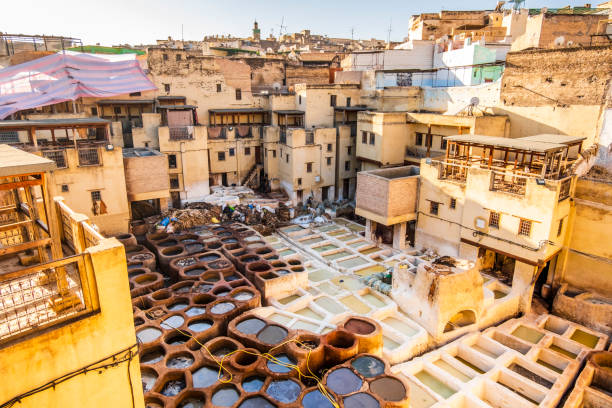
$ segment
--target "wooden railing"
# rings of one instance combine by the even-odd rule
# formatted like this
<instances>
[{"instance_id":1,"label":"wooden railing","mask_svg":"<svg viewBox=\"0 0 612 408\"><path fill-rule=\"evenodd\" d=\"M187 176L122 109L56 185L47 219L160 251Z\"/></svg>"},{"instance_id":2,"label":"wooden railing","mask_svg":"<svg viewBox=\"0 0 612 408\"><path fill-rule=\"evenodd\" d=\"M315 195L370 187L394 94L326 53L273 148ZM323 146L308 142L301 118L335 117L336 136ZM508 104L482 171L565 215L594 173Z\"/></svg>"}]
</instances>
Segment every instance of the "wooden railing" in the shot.
<instances>
[{"instance_id":1,"label":"wooden railing","mask_svg":"<svg viewBox=\"0 0 612 408\"><path fill-rule=\"evenodd\" d=\"M82 253L85 249L98 244L105 238L100 234L91 226L89 218L87 216L75 212L66 205L61 197L56 197L55 200L59 225L60 236L63 244L65 244L76 253Z\"/></svg>"},{"instance_id":2,"label":"wooden railing","mask_svg":"<svg viewBox=\"0 0 612 408\"><path fill-rule=\"evenodd\" d=\"M60 324L67 320L77 318L94 310L97 304L96 294L93 288L93 274L89 263L85 261L86 254L79 254L0 275L0 346L6 343L34 332L43 330L51 326Z\"/></svg>"}]
</instances>

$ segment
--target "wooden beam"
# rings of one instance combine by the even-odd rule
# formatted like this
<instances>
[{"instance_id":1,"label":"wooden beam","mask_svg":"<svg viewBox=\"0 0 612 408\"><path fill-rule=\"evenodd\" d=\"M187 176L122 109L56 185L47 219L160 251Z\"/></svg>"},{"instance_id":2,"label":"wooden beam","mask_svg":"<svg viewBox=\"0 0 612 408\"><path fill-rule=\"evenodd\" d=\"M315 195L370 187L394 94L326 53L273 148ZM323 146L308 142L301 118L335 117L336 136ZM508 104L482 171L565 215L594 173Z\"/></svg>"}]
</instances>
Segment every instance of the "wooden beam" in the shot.
<instances>
[{"instance_id":1,"label":"wooden beam","mask_svg":"<svg viewBox=\"0 0 612 408\"><path fill-rule=\"evenodd\" d=\"M41 246L45 246L51 243L51 238L40 239L35 241L31 241L12 246L0 248L0 256L4 255L9 254L20 252ZM6 275L2 275L3 278Z\"/></svg>"},{"instance_id":2,"label":"wooden beam","mask_svg":"<svg viewBox=\"0 0 612 408\"><path fill-rule=\"evenodd\" d=\"M11 190L23 187L41 185L43 181L34 179L35 180L28 180L15 182L5 183L0 184L0 191Z\"/></svg>"}]
</instances>

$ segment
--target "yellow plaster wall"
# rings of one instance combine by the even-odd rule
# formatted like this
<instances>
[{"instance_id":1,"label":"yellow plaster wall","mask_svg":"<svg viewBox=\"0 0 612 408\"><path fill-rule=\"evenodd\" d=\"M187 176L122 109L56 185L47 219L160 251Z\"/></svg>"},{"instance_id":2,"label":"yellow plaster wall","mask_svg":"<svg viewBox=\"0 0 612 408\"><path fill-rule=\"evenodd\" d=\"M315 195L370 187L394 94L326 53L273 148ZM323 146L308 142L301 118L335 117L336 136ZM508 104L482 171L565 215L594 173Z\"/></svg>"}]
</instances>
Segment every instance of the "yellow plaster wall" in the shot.
<instances>
[{"instance_id":1,"label":"yellow plaster wall","mask_svg":"<svg viewBox=\"0 0 612 408\"><path fill-rule=\"evenodd\" d=\"M52 380L128 348L136 344L124 248L116 239L109 239L85 252L91 256L99 302L99 312L77 321L45 332L0 349L0 376L3 380L0 386L0 401L4 402L17 395L40 386ZM23 399L17 406L24 407L73 408L90 407L95 408L144 406L138 355L129 364L131 387L128 381L128 362L122 363L99 373L95 371L79 375L51 388Z\"/></svg>"}]
</instances>

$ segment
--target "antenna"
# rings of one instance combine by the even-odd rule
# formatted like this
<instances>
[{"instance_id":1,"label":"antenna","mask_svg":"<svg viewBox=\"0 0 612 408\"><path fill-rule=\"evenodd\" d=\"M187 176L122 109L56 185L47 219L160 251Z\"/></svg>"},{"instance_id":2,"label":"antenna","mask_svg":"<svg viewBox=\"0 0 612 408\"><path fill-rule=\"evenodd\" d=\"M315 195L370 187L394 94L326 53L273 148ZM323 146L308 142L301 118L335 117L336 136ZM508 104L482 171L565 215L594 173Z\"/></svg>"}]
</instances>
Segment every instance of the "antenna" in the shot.
<instances>
[{"instance_id":1,"label":"antenna","mask_svg":"<svg viewBox=\"0 0 612 408\"><path fill-rule=\"evenodd\" d=\"M184 42L184 35L183 24L181 24L181 34L182 42Z\"/></svg>"},{"instance_id":2,"label":"antenna","mask_svg":"<svg viewBox=\"0 0 612 408\"><path fill-rule=\"evenodd\" d=\"M354 40L354 27L351 27L351 40Z\"/></svg>"},{"instance_id":3,"label":"antenna","mask_svg":"<svg viewBox=\"0 0 612 408\"><path fill-rule=\"evenodd\" d=\"M284 15L282 18L281 24L278 26L280 27L279 30L279 39L283 34L283 30L287 28L286 27L284 24Z\"/></svg>"},{"instance_id":4,"label":"antenna","mask_svg":"<svg viewBox=\"0 0 612 408\"><path fill-rule=\"evenodd\" d=\"M390 22L388 30L388 44L390 44L391 40L390 41L392 29L392 19L391 17Z\"/></svg>"}]
</instances>

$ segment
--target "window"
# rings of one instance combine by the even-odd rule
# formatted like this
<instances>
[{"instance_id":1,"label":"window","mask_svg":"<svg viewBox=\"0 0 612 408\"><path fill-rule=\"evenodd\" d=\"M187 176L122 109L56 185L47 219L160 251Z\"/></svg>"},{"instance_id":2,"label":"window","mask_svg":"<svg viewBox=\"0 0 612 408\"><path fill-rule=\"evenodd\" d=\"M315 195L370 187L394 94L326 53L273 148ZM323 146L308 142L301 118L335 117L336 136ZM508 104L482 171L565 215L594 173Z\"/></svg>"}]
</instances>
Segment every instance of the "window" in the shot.
<instances>
[{"instance_id":1,"label":"window","mask_svg":"<svg viewBox=\"0 0 612 408\"><path fill-rule=\"evenodd\" d=\"M91 196L92 202L102 201L101 198L101 191L97 190L93 191L91 191Z\"/></svg>"},{"instance_id":2,"label":"window","mask_svg":"<svg viewBox=\"0 0 612 408\"><path fill-rule=\"evenodd\" d=\"M170 91L170 84L164 84L164 91L167 93L171 92Z\"/></svg>"},{"instance_id":3,"label":"window","mask_svg":"<svg viewBox=\"0 0 612 408\"><path fill-rule=\"evenodd\" d=\"M329 143L327 145L327 151L329 152L333 151L332 145L333 144Z\"/></svg>"},{"instance_id":4,"label":"window","mask_svg":"<svg viewBox=\"0 0 612 408\"><path fill-rule=\"evenodd\" d=\"M93 107L92 106L91 111L92 116L98 116L98 111L97 107Z\"/></svg>"},{"instance_id":5,"label":"window","mask_svg":"<svg viewBox=\"0 0 612 408\"><path fill-rule=\"evenodd\" d=\"M346 106L349 107L351 106L351 97L347 97L346 100Z\"/></svg>"},{"instance_id":6,"label":"window","mask_svg":"<svg viewBox=\"0 0 612 408\"><path fill-rule=\"evenodd\" d=\"M163 53L165 54L162 55L164 61L167 61L168 59L168 54Z\"/></svg>"},{"instance_id":7,"label":"window","mask_svg":"<svg viewBox=\"0 0 612 408\"><path fill-rule=\"evenodd\" d=\"M222 87L221 83L217 83L216 86L216 92L218 93L222 92Z\"/></svg>"},{"instance_id":8,"label":"window","mask_svg":"<svg viewBox=\"0 0 612 408\"><path fill-rule=\"evenodd\" d=\"M141 96L141 92L133 92L128 95L131 97L136 97Z\"/></svg>"},{"instance_id":9,"label":"window","mask_svg":"<svg viewBox=\"0 0 612 408\"><path fill-rule=\"evenodd\" d=\"M313 172L312 171L312 163L310 162L308 163L306 163L306 171L309 173Z\"/></svg>"},{"instance_id":10,"label":"window","mask_svg":"<svg viewBox=\"0 0 612 408\"><path fill-rule=\"evenodd\" d=\"M180 185L178 175L171 175L169 181L171 190L172 189L179 189L180 187Z\"/></svg>"},{"instance_id":11,"label":"window","mask_svg":"<svg viewBox=\"0 0 612 408\"><path fill-rule=\"evenodd\" d=\"M353 154L352 153L352 146L348 146L347 149L348 156L349 155Z\"/></svg>"},{"instance_id":12,"label":"window","mask_svg":"<svg viewBox=\"0 0 612 408\"><path fill-rule=\"evenodd\" d=\"M302 104L302 97L300 94L298 97L298 104L302 105L300 104Z\"/></svg>"},{"instance_id":13,"label":"window","mask_svg":"<svg viewBox=\"0 0 612 408\"><path fill-rule=\"evenodd\" d=\"M439 208L439 204L438 202L430 201L430 214L434 215L438 215Z\"/></svg>"},{"instance_id":14,"label":"window","mask_svg":"<svg viewBox=\"0 0 612 408\"><path fill-rule=\"evenodd\" d=\"M289 154L286 154L286 163L289 163Z\"/></svg>"},{"instance_id":15,"label":"window","mask_svg":"<svg viewBox=\"0 0 612 408\"><path fill-rule=\"evenodd\" d=\"M335 95L330 95L330 106L334 107L336 106L337 96Z\"/></svg>"},{"instance_id":16,"label":"window","mask_svg":"<svg viewBox=\"0 0 612 408\"><path fill-rule=\"evenodd\" d=\"M331 166L332 162L332 158L331 157L327 157L326 160L326 164L329 166Z\"/></svg>"},{"instance_id":17,"label":"window","mask_svg":"<svg viewBox=\"0 0 612 408\"><path fill-rule=\"evenodd\" d=\"M564 219L563 218L559 220L557 235L557 237L561 236L563 228Z\"/></svg>"},{"instance_id":18,"label":"window","mask_svg":"<svg viewBox=\"0 0 612 408\"><path fill-rule=\"evenodd\" d=\"M168 155L168 162L169 168L174 169L178 168L177 167L177 160L176 155L172 154Z\"/></svg>"},{"instance_id":19,"label":"window","mask_svg":"<svg viewBox=\"0 0 612 408\"><path fill-rule=\"evenodd\" d=\"M416 133L415 145L420 146L423 144L423 134L421 133Z\"/></svg>"},{"instance_id":20,"label":"window","mask_svg":"<svg viewBox=\"0 0 612 408\"><path fill-rule=\"evenodd\" d=\"M276 150L272 150L272 157L275 158L276 158Z\"/></svg>"},{"instance_id":21,"label":"window","mask_svg":"<svg viewBox=\"0 0 612 408\"><path fill-rule=\"evenodd\" d=\"M450 201L449 207L452 209L456 209L456 200L455 198L451 198Z\"/></svg>"},{"instance_id":22,"label":"window","mask_svg":"<svg viewBox=\"0 0 612 408\"><path fill-rule=\"evenodd\" d=\"M233 148L229 148L229 156L231 157L235 155L235 149Z\"/></svg>"},{"instance_id":23,"label":"window","mask_svg":"<svg viewBox=\"0 0 612 408\"><path fill-rule=\"evenodd\" d=\"M250 147L245 147L244 152L245 155L249 155L251 154L251 150Z\"/></svg>"},{"instance_id":24,"label":"window","mask_svg":"<svg viewBox=\"0 0 612 408\"><path fill-rule=\"evenodd\" d=\"M447 146L447 142L444 136L441 136L440 148L443 150L446 150Z\"/></svg>"},{"instance_id":25,"label":"window","mask_svg":"<svg viewBox=\"0 0 612 408\"><path fill-rule=\"evenodd\" d=\"M490 213L489 220L489 227L499 229L500 215L500 213L491 211Z\"/></svg>"},{"instance_id":26,"label":"window","mask_svg":"<svg viewBox=\"0 0 612 408\"><path fill-rule=\"evenodd\" d=\"M62 192L67 192L69 191L69 187L68 184L62 184L61 189Z\"/></svg>"},{"instance_id":27,"label":"window","mask_svg":"<svg viewBox=\"0 0 612 408\"><path fill-rule=\"evenodd\" d=\"M362 144L367 144L367 140L368 140L367 136L367 132L366 131L362 131Z\"/></svg>"},{"instance_id":28,"label":"window","mask_svg":"<svg viewBox=\"0 0 612 408\"><path fill-rule=\"evenodd\" d=\"M521 235L526 236L530 236L531 232L532 224L532 220L520 219L519 226L518 234Z\"/></svg>"},{"instance_id":29,"label":"window","mask_svg":"<svg viewBox=\"0 0 612 408\"><path fill-rule=\"evenodd\" d=\"M235 94L235 99L237 100L241 100L242 98L241 89L236 89Z\"/></svg>"},{"instance_id":30,"label":"window","mask_svg":"<svg viewBox=\"0 0 612 408\"><path fill-rule=\"evenodd\" d=\"M302 178L298 178L297 180L297 184L300 185L302 184Z\"/></svg>"},{"instance_id":31,"label":"window","mask_svg":"<svg viewBox=\"0 0 612 408\"><path fill-rule=\"evenodd\" d=\"M345 171L350 171L350 166L351 168L350 163L351 165L350 161L345 161L345 167L344 165Z\"/></svg>"},{"instance_id":32,"label":"window","mask_svg":"<svg viewBox=\"0 0 612 408\"><path fill-rule=\"evenodd\" d=\"M221 161L225 161L225 152L218 152L218 160Z\"/></svg>"},{"instance_id":33,"label":"window","mask_svg":"<svg viewBox=\"0 0 612 408\"><path fill-rule=\"evenodd\" d=\"M374 133L370 133L370 139L369 144L371 145L375 145L375 139L376 135Z\"/></svg>"},{"instance_id":34,"label":"window","mask_svg":"<svg viewBox=\"0 0 612 408\"><path fill-rule=\"evenodd\" d=\"M181 54L177 54L176 57L176 61L180 61L182 60L182 56Z\"/></svg>"},{"instance_id":35,"label":"window","mask_svg":"<svg viewBox=\"0 0 612 408\"><path fill-rule=\"evenodd\" d=\"M115 107L114 106L113 111L115 115L120 115L122 112L121 107Z\"/></svg>"}]
</instances>

